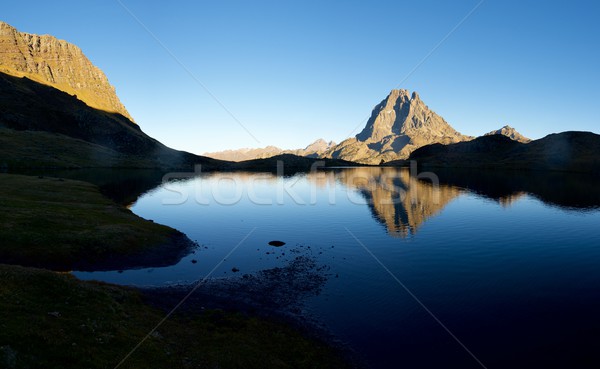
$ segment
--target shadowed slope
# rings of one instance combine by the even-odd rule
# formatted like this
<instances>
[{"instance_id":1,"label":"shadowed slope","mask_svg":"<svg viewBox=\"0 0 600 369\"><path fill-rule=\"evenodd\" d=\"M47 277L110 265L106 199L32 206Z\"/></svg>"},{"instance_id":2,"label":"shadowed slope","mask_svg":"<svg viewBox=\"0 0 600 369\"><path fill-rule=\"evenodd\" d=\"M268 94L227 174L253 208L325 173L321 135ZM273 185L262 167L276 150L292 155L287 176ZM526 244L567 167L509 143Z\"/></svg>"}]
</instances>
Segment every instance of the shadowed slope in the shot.
<instances>
[{"instance_id":1,"label":"shadowed slope","mask_svg":"<svg viewBox=\"0 0 600 369\"><path fill-rule=\"evenodd\" d=\"M549 135L541 139L525 144L514 141L502 135L496 135L480 137L472 141L448 145L434 144L423 147L413 152L409 159L418 161L420 165L432 167L494 168L562 171L600 174L600 135L588 132L565 132Z\"/></svg>"},{"instance_id":2,"label":"shadowed slope","mask_svg":"<svg viewBox=\"0 0 600 369\"><path fill-rule=\"evenodd\" d=\"M139 127L124 116L91 108L75 97L51 87L38 83L27 78L18 78L0 72L0 127L8 128L2 130L4 139L10 141L28 139L24 146L13 145L13 151L8 151L4 144L0 149L0 164L11 163L22 166L45 166L70 167L91 166L100 167L123 166L173 168L192 168L195 163L213 168L222 165L221 161L171 149L145 134ZM32 158L32 163L19 162L20 155L29 156L32 150L45 154ZM40 131L46 134L35 134ZM14 133L16 131L28 133Z\"/></svg>"}]
</instances>

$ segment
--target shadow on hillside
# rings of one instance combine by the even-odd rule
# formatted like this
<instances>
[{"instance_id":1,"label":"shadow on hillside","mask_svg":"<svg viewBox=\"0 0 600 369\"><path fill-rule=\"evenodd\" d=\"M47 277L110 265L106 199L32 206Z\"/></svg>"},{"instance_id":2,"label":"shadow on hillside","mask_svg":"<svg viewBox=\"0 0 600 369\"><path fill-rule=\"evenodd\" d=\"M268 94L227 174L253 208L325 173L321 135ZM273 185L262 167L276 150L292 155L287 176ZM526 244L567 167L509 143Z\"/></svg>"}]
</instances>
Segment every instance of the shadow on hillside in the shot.
<instances>
[{"instance_id":1,"label":"shadow on hillside","mask_svg":"<svg viewBox=\"0 0 600 369\"><path fill-rule=\"evenodd\" d=\"M218 168L225 162L171 149L145 134L140 127L121 114L108 112L92 108L87 105L76 97L49 86L31 80L25 77L19 78L0 72L0 128L4 129L5 141L0 148L2 156L2 165L13 167L106 167L181 168L192 169L194 165L201 164L206 167ZM19 139L25 142L20 142L11 148L10 142ZM61 145L56 145L53 141L62 140ZM38 155L30 155L29 150L33 150ZM24 156L28 161L18 160ZM19 133L28 132L27 137Z\"/></svg>"}]
</instances>

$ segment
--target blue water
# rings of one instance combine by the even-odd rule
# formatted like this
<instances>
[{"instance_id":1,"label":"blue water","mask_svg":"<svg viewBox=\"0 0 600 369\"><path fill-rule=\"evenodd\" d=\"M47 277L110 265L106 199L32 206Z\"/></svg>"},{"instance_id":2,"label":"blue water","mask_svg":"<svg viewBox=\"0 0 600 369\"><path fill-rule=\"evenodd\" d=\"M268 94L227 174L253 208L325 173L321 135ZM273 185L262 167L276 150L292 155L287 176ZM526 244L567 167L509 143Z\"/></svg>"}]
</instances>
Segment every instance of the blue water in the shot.
<instances>
[{"instance_id":1,"label":"blue water","mask_svg":"<svg viewBox=\"0 0 600 369\"><path fill-rule=\"evenodd\" d=\"M337 337L351 345L373 368L463 368L600 367L600 317L600 214L594 193L587 204L579 198L576 206L565 206L565 193L537 192L519 183L499 191L449 181L438 186L428 181L417 181L404 169L359 168L283 177L268 174L236 173L206 174L190 180L167 183L143 195L130 207L135 214L181 230L200 245L196 251L172 267L106 272L74 272L79 278L145 286L195 281L203 277L231 251L235 250L211 277L233 276L232 267L246 273L283 265L296 255L291 249L316 257L319 263L329 266L329 279L322 293L307 301L308 310L326 324ZM286 241L285 247L273 248L267 244L272 240Z\"/></svg>"}]
</instances>

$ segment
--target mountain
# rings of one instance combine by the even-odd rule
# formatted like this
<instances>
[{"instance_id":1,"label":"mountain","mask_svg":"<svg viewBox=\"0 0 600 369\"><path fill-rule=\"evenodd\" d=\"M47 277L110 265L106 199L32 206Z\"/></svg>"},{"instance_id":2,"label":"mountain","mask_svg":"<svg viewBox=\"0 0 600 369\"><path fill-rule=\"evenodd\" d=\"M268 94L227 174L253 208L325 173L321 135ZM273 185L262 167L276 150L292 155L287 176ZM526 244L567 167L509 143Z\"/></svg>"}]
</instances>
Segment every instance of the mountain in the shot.
<instances>
[{"instance_id":1,"label":"mountain","mask_svg":"<svg viewBox=\"0 0 600 369\"><path fill-rule=\"evenodd\" d=\"M145 134L138 126L122 115L92 108L77 98L54 88L34 81L26 77L20 78L0 73L0 166L4 168L25 167L133 167L156 168L185 168L192 169L195 164L202 164L208 167L220 167L223 162L171 149Z\"/></svg>"},{"instance_id":2,"label":"mountain","mask_svg":"<svg viewBox=\"0 0 600 369\"><path fill-rule=\"evenodd\" d=\"M227 150L216 152L207 152L202 155L216 159L237 162L243 161L250 160L267 158L282 154L284 150L278 147L274 146L268 146L263 148L244 148L232 150Z\"/></svg>"},{"instance_id":3,"label":"mountain","mask_svg":"<svg viewBox=\"0 0 600 369\"><path fill-rule=\"evenodd\" d=\"M402 89L395 89L390 92L388 96L375 107L364 129L353 138L347 139L326 152L324 156L371 164L379 164L382 160L387 161L408 158L411 152L422 146L434 143L441 143L446 144L460 142L472 139L472 137L463 135L450 126L445 120L434 112L422 101L417 93Z\"/></svg>"},{"instance_id":4,"label":"mountain","mask_svg":"<svg viewBox=\"0 0 600 369\"><path fill-rule=\"evenodd\" d=\"M291 152L297 155L301 156L320 157L328 150L337 144L333 141L328 142L323 139L318 139L307 146L303 149L299 150L292 150Z\"/></svg>"},{"instance_id":5,"label":"mountain","mask_svg":"<svg viewBox=\"0 0 600 369\"><path fill-rule=\"evenodd\" d=\"M19 77L26 77L34 81L42 83L73 95L91 107L109 112L118 113L133 121L128 112L117 96L114 88L109 82L105 74L98 68L92 64L79 47L49 35L38 35L20 32L6 23L0 21L0 72Z\"/></svg>"},{"instance_id":6,"label":"mountain","mask_svg":"<svg viewBox=\"0 0 600 369\"><path fill-rule=\"evenodd\" d=\"M376 164L407 159L413 151L421 147L436 143L445 145L473 140L474 137L461 134L457 131L440 116L430 109L420 98L419 93L401 89L395 89L390 92L388 96L375 107L363 130L353 138L346 139L339 144L319 139L303 149L291 150L284 150L274 146L256 149L242 149L208 153L203 154L216 159L234 161L242 161L272 157L277 155L288 154L313 157L338 159L367 164ZM526 143L531 141L509 126L505 126L497 130L488 133L484 136L500 135L505 136L517 142Z\"/></svg>"},{"instance_id":7,"label":"mountain","mask_svg":"<svg viewBox=\"0 0 600 369\"><path fill-rule=\"evenodd\" d=\"M205 156L221 160L233 161L237 162L258 159L263 159L285 154L291 154L299 156L306 156L315 158L320 157L330 148L336 145L333 141L328 142L323 139L318 139L303 149L286 150L273 146L269 146L262 148L245 148L234 150L227 150L218 152L204 153Z\"/></svg>"},{"instance_id":8,"label":"mountain","mask_svg":"<svg viewBox=\"0 0 600 369\"><path fill-rule=\"evenodd\" d=\"M487 133L483 136L498 135L503 135L515 141L517 141L523 143L527 143L531 141L532 140L522 135L517 131L513 128L508 125L507 125L497 130Z\"/></svg>"},{"instance_id":9,"label":"mountain","mask_svg":"<svg viewBox=\"0 0 600 369\"><path fill-rule=\"evenodd\" d=\"M19 32L5 23L0 23L0 144L0 168L21 167L115 167L191 168L198 163L208 167L222 167L223 162L171 149L145 134L138 125L132 121L103 72L91 64L78 47L50 36L40 36Z\"/></svg>"},{"instance_id":10,"label":"mountain","mask_svg":"<svg viewBox=\"0 0 600 369\"><path fill-rule=\"evenodd\" d=\"M564 132L549 135L541 139L532 141L528 143L521 143L503 135L493 135L483 136L468 142L464 142L448 145L434 144L419 148L411 154L410 160L415 160L423 167L447 167L509 169L546 170L577 172L600 174L600 135L589 132Z\"/></svg>"}]
</instances>

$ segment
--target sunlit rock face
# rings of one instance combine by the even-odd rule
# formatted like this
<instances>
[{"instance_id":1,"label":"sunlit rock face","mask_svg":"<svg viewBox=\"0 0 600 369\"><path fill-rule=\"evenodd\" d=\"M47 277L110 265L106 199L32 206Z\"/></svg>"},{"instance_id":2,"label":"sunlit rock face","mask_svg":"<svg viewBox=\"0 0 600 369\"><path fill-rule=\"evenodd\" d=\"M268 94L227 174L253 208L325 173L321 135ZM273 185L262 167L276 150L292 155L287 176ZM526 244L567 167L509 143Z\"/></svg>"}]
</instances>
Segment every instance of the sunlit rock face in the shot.
<instances>
[{"instance_id":1,"label":"sunlit rock face","mask_svg":"<svg viewBox=\"0 0 600 369\"><path fill-rule=\"evenodd\" d=\"M429 108L420 98L416 92L411 93L403 89L395 89L380 103L376 105L364 129L354 137L346 140L326 152L325 156L363 163L376 164L386 161L408 158L411 152L422 146L435 143L449 144L472 139L472 137L463 135L450 126L445 120Z\"/></svg>"},{"instance_id":2,"label":"sunlit rock face","mask_svg":"<svg viewBox=\"0 0 600 369\"><path fill-rule=\"evenodd\" d=\"M528 138L519 133L516 129L508 125L506 125L501 128L497 130L486 133L485 136L496 135L503 135L510 138L515 141L517 141L523 143L528 143L532 140Z\"/></svg>"},{"instance_id":3,"label":"sunlit rock face","mask_svg":"<svg viewBox=\"0 0 600 369\"><path fill-rule=\"evenodd\" d=\"M458 188L438 184L433 177L419 179L411 175L409 169L375 168L357 168L341 171L335 174L336 180L348 187L358 190L365 199L375 219L384 225L391 236L404 237L415 234L421 225L429 219L437 214L454 199L462 193Z\"/></svg>"},{"instance_id":4,"label":"sunlit rock face","mask_svg":"<svg viewBox=\"0 0 600 369\"><path fill-rule=\"evenodd\" d=\"M130 115L117 96L114 88L109 82L105 74L98 68L92 64L79 47L49 35L38 35L20 32L13 27L0 21L0 72L19 77L26 77L35 81L46 84L77 97L91 107L105 111L119 113L133 121Z\"/></svg>"}]
</instances>

